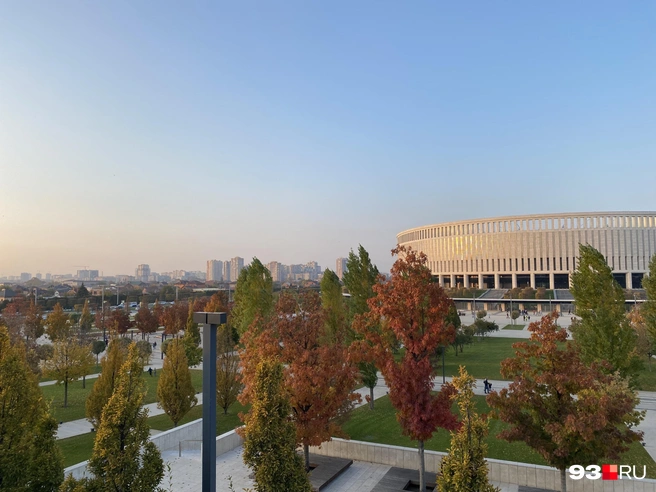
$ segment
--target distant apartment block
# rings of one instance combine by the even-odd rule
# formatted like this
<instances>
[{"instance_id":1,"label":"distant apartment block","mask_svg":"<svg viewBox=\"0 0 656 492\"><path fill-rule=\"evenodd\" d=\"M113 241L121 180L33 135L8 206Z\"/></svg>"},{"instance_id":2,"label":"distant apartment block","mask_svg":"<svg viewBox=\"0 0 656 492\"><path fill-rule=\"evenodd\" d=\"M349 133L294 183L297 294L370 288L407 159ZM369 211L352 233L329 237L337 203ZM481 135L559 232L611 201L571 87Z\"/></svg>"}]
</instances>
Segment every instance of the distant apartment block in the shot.
<instances>
[{"instance_id":1,"label":"distant apartment block","mask_svg":"<svg viewBox=\"0 0 656 492\"><path fill-rule=\"evenodd\" d=\"M137 266L135 273L135 277L137 281L144 282L148 282L149 277L151 272L148 264L141 264Z\"/></svg>"},{"instance_id":2,"label":"distant apartment block","mask_svg":"<svg viewBox=\"0 0 656 492\"><path fill-rule=\"evenodd\" d=\"M22 282L26 282L30 280L31 280L32 277L30 273L22 272L20 275L20 281Z\"/></svg>"},{"instance_id":3,"label":"distant apartment block","mask_svg":"<svg viewBox=\"0 0 656 492\"><path fill-rule=\"evenodd\" d=\"M271 274L273 282L281 282L283 279L283 274L284 270L282 264L276 261L273 261L267 264L267 268Z\"/></svg>"},{"instance_id":4,"label":"distant apartment block","mask_svg":"<svg viewBox=\"0 0 656 492\"><path fill-rule=\"evenodd\" d=\"M38 280L42 280L42 274L40 273L38 273L37 272L36 277Z\"/></svg>"},{"instance_id":5,"label":"distant apartment block","mask_svg":"<svg viewBox=\"0 0 656 492\"><path fill-rule=\"evenodd\" d=\"M224 262L223 263L223 281L226 282L230 282L232 281L231 270L231 263L230 261L226 261Z\"/></svg>"},{"instance_id":6,"label":"distant apartment block","mask_svg":"<svg viewBox=\"0 0 656 492\"><path fill-rule=\"evenodd\" d=\"M336 270L335 272L339 279L342 280L344 274L347 270L347 259L345 258L338 258L336 261Z\"/></svg>"},{"instance_id":7,"label":"distant apartment block","mask_svg":"<svg viewBox=\"0 0 656 492\"><path fill-rule=\"evenodd\" d=\"M97 270L90 270L87 269L83 270L77 270L77 274L76 275L77 279L82 280L87 280L85 281L97 279L99 276L99 271Z\"/></svg>"},{"instance_id":8,"label":"distant apartment block","mask_svg":"<svg viewBox=\"0 0 656 492\"><path fill-rule=\"evenodd\" d=\"M214 282L219 282L223 280L223 261L217 260L208 260L207 263L206 275L206 279L209 283L211 281Z\"/></svg>"},{"instance_id":9,"label":"distant apartment block","mask_svg":"<svg viewBox=\"0 0 656 492\"><path fill-rule=\"evenodd\" d=\"M244 267L244 259L240 257L235 257L230 260L231 277L231 281L237 281L238 278L241 271Z\"/></svg>"},{"instance_id":10,"label":"distant apartment block","mask_svg":"<svg viewBox=\"0 0 656 492\"><path fill-rule=\"evenodd\" d=\"M51 281L52 277L51 273L46 273L45 278L46 281Z\"/></svg>"}]
</instances>

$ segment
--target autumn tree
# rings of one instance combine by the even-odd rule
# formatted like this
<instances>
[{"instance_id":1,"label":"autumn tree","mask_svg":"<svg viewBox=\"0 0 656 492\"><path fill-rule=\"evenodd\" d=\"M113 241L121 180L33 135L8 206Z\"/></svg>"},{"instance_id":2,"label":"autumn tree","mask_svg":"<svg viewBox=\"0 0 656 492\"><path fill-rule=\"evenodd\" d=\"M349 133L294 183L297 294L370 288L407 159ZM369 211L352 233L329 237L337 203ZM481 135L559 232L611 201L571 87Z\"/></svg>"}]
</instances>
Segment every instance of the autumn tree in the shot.
<instances>
[{"instance_id":1,"label":"autumn tree","mask_svg":"<svg viewBox=\"0 0 656 492\"><path fill-rule=\"evenodd\" d=\"M25 313L26 307L24 301L16 300L9 303L2 312L2 318L0 321L0 325L4 325L7 328L12 344L24 338L23 330L25 319Z\"/></svg>"},{"instance_id":2,"label":"autumn tree","mask_svg":"<svg viewBox=\"0 0 656 492\"><path fill-rule=\"evenodd\" d=\"M131 344L128 355L119 372L116 386L113 393L102 412L101 423L96 436L92 455L87 468L95 475L90 481L92 491L96 486L100 490L110 490L118 492L155 492L164 475L164 467L160 452L149 438L148 411L142 407L146 391L143 372L136 344Z\"/></svg>"},{"instance_id":3,"label":"autumn tree","mask_svg":"<svg viewBox=\"0 0 656 492\"><path fill-rule=\"evenodd\" d=\"M187 305L181 302L177 302L162 311L160 321L164 328L164 334L171 335L177 336L185 327L187 318Z\"/></svg>"},{"instance_id":4,"label":"autumn tree","mask_svg":"<svg viewBox=\"0 0 656 492\"><path fill-rule=\"evenodd\" d=\"M72 328L68 314L65 313L60 303L57 303L54 308L53 312L48 315L46 321L46 332L51 341L54 342L70 338L72 334Z\"/></svg>"},{"instance_id":5,"label":"autumn tree","mask_svg":"<svg viewBox=\"0 0 656 492\"><path fill-rule=\"evenodd\" d=\"M442 459L440 472L437 484L441 492L499 492L498 488L491 485L488 480L488 468L485 459L487 451L487 445L485 441L489 431L487 420L476 413L473 388L475 384L474 378L466 372L464 366L459 367L459 376L453 377L453 384L458 392L451 397L457 404L461 418L461 426L459 430L451 433L451 441L447 456Z\"/></svg>"},{"instance_id":6,"label":"autumn tree","mask_svg":"<svg viewBox=\"0 0 656 492\"><path fill-rule=\"evenodd\" d=\"M273 283L270 272L257 258L253 258L251 264L243 268L239 275L235 289L234 304L231 314L231 321L240 335L245 332L256 318L265 320L274 312Z\"/></svg>"},{"instance_id":7,"label":"autumn tree","mask_svg":"<svg viewBox=\"0 0 656 492\"><path fill-rule=\"evenodd\" d=\"M33 300L25 314L24 327L24 334L27 342L33 341L33 342L44 334L44 322L42 310Z\"/></svg>"},{"instance_id":8,"label":"autumn tree","mask_svg":"<svg viewBox=\"0 0 656 492\"><path fill-rule=\"evenodd\" d=\"M649 266L649 274L643 278L642 285L645 290L647 299L644 305L643 315L646 328L654 345L656 345L656 254L650 259Z\"/></svg>"},{"instance_id":9,"label":"autumn tree","mask_svg":"<svg viewBox=\"0 0 656 492\"><path fill-rule=\"evenodd\" d=\"M63 461L56 440L57 423L50 414L39 387L36 375L28 368L23 344L11 345L7 327L0 326L0 490L33 491L56 490L63 479Z\"/></svg>"},{"instance_id":10,"label":"autumn tree","mask_svg":"<svg viewBox=\"0 0 656 492\"><path fill-rule=\"evenodd\" d=\"M109 400L117 385L120 370L127 356L127 352L124 346L115 339L110 342L107 353L101 361L101 371L99 376L92 388L86 401L86 418L93 424L94 428L98 429L102 420L102 413L103 409Z\"/></svg>"},{"instance_id":11,"label":"autumn tree","mask_svg":"<svg viewBox=\"0 0 656 492\"><path fill-rule=\"evenodd\" d=\"M354 323L370 344L375 353L377 364L381 370L389 388L390 401L397 411L397 418L405 435L418 442L420 473L420 490L425 491L424 442L431 438L438 426L452 431L458 425L456 417L450 410L450 397L456 391L450 384L444 385L439 393L433 394L433 371L431 360L438 347L451 345L455 334L453 326L445 322L451 304L443 289L432 281L431 270L426 266L427 256L400 245L391 252L399 257L391 269L391 279L387 282L380 282L373 287L375 297L369 300L370 311ZM406 350L400 361L394 360L394 341L400 342Z\"/></svg>"},{"instance_id":12,"label":"autumn tree","mask_svg":"<svg viewBox=\"0 0 656 492\"><path fill-rule=\"evenodd\" d=\"M109 312L108 307L104 305L96 310L94 322L95 326L98 330L102 330L104 339L106 336L106 330L110 329L109 322Z\"/></svg>"},{"instance_id":13,"label":"autumn tree","mask_svg":"<svg viewBox=\"0 0 656 492\"><path fill-rule=\"evenodd\" d=\"M213 294L209 300L205 305L203 309L207 312L229 312L227 295L225 291L219 291Z\"/></svg>"},{"instance_id":14,"label":"autumn tree","mask_svg":"<svg viewBox=\"0 0 656 492\"><path fill-rule=\"evenodd\" d=\"M159 321L158 320L148 306L147 302L142 302L135 316L135 326L142 335L142 339L144 339L146 334L155 333L159 325Z\"/></svg>"},{"instance_id":15,"label":"autumn tree","mask_svg":"<svg viewBox=\"0 0 656 492\"><path fill-rule=\"evenodd\" d=\"M652 355L656 353L656 342L652 337L645 318L646 307L644 306L634 306L633 308L627 315L630 324L636 335L636 350L639 356L647 358L648 363L648 367L651 372L651 363Z\"/></svg>"},{"instance_id":16,"label":"autumn tree","mask_svg":"<svg viewBox=\"0 0 656 492\"><path fill-rule=\"evenodd\" d=\"M129 315L125 310L121 309L116 309L111 312L108 323L111 331L117 334L122 335L128 332L128 331L132 326L132 322Z\"/></svg>"},{"instance_id":17,"label":"autumn tree","mask_svg":"<svg viewBox=\"0 0 656 492\"><path fill-rule=\"evenodd\" d=\"M185 331L183 338L183 344L188 363L190 367L198 365L202 362L202 347L200 347L201 341L201 336L199 326L200 325L193 320L194 310L193 303L189 303L187 319Z\"/></svg>"},{"instance_id":18,"label":"autumn tree","mask_svg":"<svg viewBox=\"0 0 656 492\"><path fill-rule=\"evenodd\" d=\"M217 335L217 357L216 380L216 396L217 406L223 409L226 415L229 407L236 402L242 387L239 373L240 359L235 346L230 327L227 325L220 325Z\"/></svg>"},{"instance_id":19,"label":"autumn tree","mask_svg":"<svg viewBox=\"0 0 656 492\"><path fill-rule=\"evenodd\" d=\"M55 380L57 385L64 384L64 408L67 408L68 387L70 383L89 373L88 364L89 357L91 357L91 365L93 362L89 346L80 344L75 338L70 337L65 339L60 339L53 344L54 348L53 355L50 359L44 361L43 366L45 375Z\"/></svg>"},{"instance_id":20,"label":"autumn tree","mask_svg":"<svg viewBox=\"0 0 656 492\"><path fill-rule=\"evenodd\" d=\"M311 487L301 458L296 452L296 429L289 417L292 410L284 388L283 366L272 359L265 359L257 363L252 384L252 406L245 418L245 425L240 431L244 439L243 456L245 464L253 469L255 477L255 490L259 492L286 492L291 490L301 492L311 492Z\"/></svg>"},{"instance_id":21,"label":"autumn tree","mask_svg":"<svg viewBox=\"0 0 656 492\"><path fill-rule=\"evenodd\" d=\"M639 400L636 392L630 389L626 380L601 368L598 364L585 362L575 344L567 341L567 332L557 326L554 312L529 325L530 341L512 344L517 356L501 361L501 373L504 378L512 381L508 387L488 395L487 401L500 419L510 425L497 436L508 441L522 441L539 453L549 465L561 470L561 491L566 492L566 470L573 463L584 466L595 464L602 459L617 460L630 444L641 439L643 433L632 430L645 416L635 409Z\"/></svg>"},{"instance_id":22,"label":"autumn tree","mask_svg":"<svg viewBox=\"0 0 656 492\"><path fill-rule=\"evenodd\" d=\"M572 275L571 284L571 291L575 299L577 315L582 319L572 327L574 340L579 347L582 359L587 363L608 361L608 373L618 371L623 377L628 378L634 383L642 364L636 350L636 336L626 316L624 292L614 279L611 270L602 254L590 245L580 244L579 249L580 256L577 269Z\"/></svg>"},{"instance_id":23,"label":"autumn tree","mask_svg":"<svg viewBox=\"0 0 656 492\"><path fill-rule=\"evenodd\" d=\"M245 349L240 354L243 366L242 376L245 388L240 397L242 403L250 402L258 361L271 356L285 365L285 386L288 390L293 411L292 417L297 429L297 442L303 446L306 466L309 470L309 446L319 445L340 431L336 418L343 414L359 396L352 392L357 382L357 367L348 359L348 351L342 340L329 341L326 332L326 322L319 295L314 292L302 292L297 296L287 293L281 295L276 306L276 314L260 325L254 322L242 339Z\"/></svg>"},{"instance_id":24,"label":"autumn tree","mask_svg":"<svg viewBox=\"0 0 656 492\"><path fill-rule=\"evenodd\" d=\"M79 322L80 331L84 334L87 334L91 330L94 319L91 313L89 305L89 300L86 298L83 308Z\"/></svg>"},{"instance_id":25,"label":"autumn tree","mask_svg":"<svg viewBox=\"0 0 656 492\"><path fill-rule=\"evenodd\" d=\"M347 269L343 275L343 282L349 293L348 308L349 318L351 324L357 315L363 315L369 311L368 300L374 296L373 286L377 283L379 272L376 266L372 263L368 253L363 246L359 244L357 256L351 249L347 261ZM368 403L370 409L374 410L374 388L378 382L378 370L374 362L373 351L364 343L360 345L361 352L359 366L362 383L369 389ZM354 336L351 329L351 339Z\"/></svg>"},{"instance_id":26,"label":"autumn tree","mask_svg":"<svg viewBox=\"0 0 656 492\"><path fill-rule=\"evenodd\" d=\"M191 381L191 375L182 341L174 338L168 346L161 375L159 379L157 390L158 402L158 407L163 409L175 426L188 412L192 408L197 404L196 392Z\"/></svg>"}]
</instances>

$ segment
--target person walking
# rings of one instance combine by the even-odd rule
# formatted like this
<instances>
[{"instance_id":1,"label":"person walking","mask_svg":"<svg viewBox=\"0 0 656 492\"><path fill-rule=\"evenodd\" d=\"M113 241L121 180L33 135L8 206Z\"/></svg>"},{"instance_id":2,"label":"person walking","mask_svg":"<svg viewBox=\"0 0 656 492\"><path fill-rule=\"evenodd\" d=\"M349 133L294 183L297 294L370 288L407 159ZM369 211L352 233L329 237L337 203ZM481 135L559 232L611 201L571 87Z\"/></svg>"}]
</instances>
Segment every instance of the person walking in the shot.
<instances>
[{"instance_id":1,"label":"person walking","mask_svg":"<svg viewBox=\"0 0 656 492\"><path fill-rule=\"evenodd\" d=\"M487 378L485 378L484 383L484 393L487 394L489 393L489 382Z\"/></svg>"}]
</instances>

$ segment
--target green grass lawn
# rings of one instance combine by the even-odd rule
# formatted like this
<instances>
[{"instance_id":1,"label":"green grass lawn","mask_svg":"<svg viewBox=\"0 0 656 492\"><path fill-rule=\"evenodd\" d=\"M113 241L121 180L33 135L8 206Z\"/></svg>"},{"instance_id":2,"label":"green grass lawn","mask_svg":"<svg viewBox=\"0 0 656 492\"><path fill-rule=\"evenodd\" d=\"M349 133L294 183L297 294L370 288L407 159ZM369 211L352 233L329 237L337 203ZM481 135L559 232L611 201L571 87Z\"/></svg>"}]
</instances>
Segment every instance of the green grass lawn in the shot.
<instances>
[{"instance_id":1,"label":"green grass lawn","mask_svg":"<svg viewBox=\"0 0 656 492\"><path fill-rule=\"evenodd\" d=\"M101 365L95 365L87 376L100 373L101 369ZM52 378L48 377L41 377L39 380L40 384L42 382L52 381Z\"/></svg>"},{"instance_id":2,"label":"green grass lawn","mask_svg":"<svg viewBox=\"0 0 656 492\"><path fill-rule=\"evenodd\" d=\"M63 385L54 385L41 387L45 400L51 402L51 412L58 422L65 422L85 418L85 401L93 385L97 379L86 380L86 388L82 389L82 380L69 384L68 395L68 404L67 408L63 408L64 396L64 389ZM144 404L153 403L157 401L157 384L162 370L158 370L156 376L149 376L147 372L143 372L147 388L147 392L144 400ZM197 392L202 392L202 370L191 370L192 382Z\"/></svg>"},{"instance_id":3,"label":"green grass lawn","mask_svg":"<svg viewBox=\"0 0 656 492\"><path fill-rule=\"evenodd\" d=\"M376 400L373 412L367 406L353 410L349 419L343 427L348 436L355 440L416 448L417 443L402 435L400 427L395 416L395 411L387 396ZM487 457L498 459L543 465L547 465L543 458L522 442L507 442L494 437L507 425L498 420L492 420L489 427L491 432L486 440L488 447ZM618 462L623 464L638 465L647 465L647 473L649 478L656 478L656 464L640 443L636 443L622 457ZM450 433L444 430L438 430L432 439L425 443L425 449L446 452L450 444ZM476 396L476 408L479 413L489 413L490 409L487 405L483 396Z\"/></svg>"},{"instance_id":4,"label":"green grass lawn","mask_svg":"<svg viewBox=\"0 0 656 492\"><path fill-rule=\"evenodd\" d=\"M58 440L57 444L61 450L64 457L64 466L67 467L89 459L92 452L96 433L87 433L80 435L65 439ZM244 412L248 411L248 407L244 407L238 401L228 409L228 414L224 416L222 408L217 415L217 427L216 436L232 430L242 425L238 416L239 412ZM148 418L148 423L151 428L162 431L173 428L173 424L167 415L164 414ZM202 418L202 405L198 405L191 409L178 425L181 425Z\"/></svg>"},{"instance_id":5,"label":"green grass lawn","mask_svg":"<svg viewBox=\"0 0 656 492\"><path fill-rule=\"evenodd\" d=\"M522 330L524 329L524 325L520 324L512 325L513 324L510 324L506 325L501 329L506 330Z\"/></svg>"}]
</instances>

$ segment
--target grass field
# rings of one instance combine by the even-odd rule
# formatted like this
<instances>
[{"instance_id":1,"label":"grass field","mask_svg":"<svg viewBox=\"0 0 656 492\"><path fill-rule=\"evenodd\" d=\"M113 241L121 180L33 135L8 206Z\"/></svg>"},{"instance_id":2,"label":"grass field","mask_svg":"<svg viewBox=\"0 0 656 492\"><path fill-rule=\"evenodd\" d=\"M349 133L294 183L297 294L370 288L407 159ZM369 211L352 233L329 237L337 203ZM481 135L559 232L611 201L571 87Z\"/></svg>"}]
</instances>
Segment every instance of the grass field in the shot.
<instances>
[{"instance_id":1,"label":"grass field","mask_svg":"<svg viewBox=\"0 0 656 492\"><path fill-rule=\"evenodd\" d=\"M506 325L501 329L506 330L523 330L525 326L521 324L514 325L510 324Z\"/></svg>"},{"instance_id":2,"label":"grass field","mask_svg":"<svg viewBox=\"0 0 656 492\"><path fill-rule=\"evenodd\" d=\"M351 412L351 417L342 428L350 438L356 440L416 448L417 443L402 435L400 427L396 419L394 410L387 396L376 400L373 412L366 407L361 407ZM522 442L507 442L494 437L507 425L497 420L492 420L489 427L491 431L486 441L488 445L487 457L496 459L546 465L544 459ZM640 443L635 443L630 449L619 461L623 464L638 465L646 465L648 477L656 479L656 464ZM444 430L438 430L432 439L425 443L425 449L446 452L450 444L450 433ZM479 413L489 413L490 409L487 405L483 396L476 396L476 408Z\"/></svg>"},{"instance_id":3,"label":"grass field","mask_svg":"<svg viewBox=\"0 0 656 492\"><path fill-rule=\"evenodd\" d=\"M82 389L82 380L69 384L68 393L68 404L67 408L63 408L64 394L64 389L63 385L54 385L41 387L45 400L51 402L51 412L58 422L65 422L85 418L85 401L93 385L97 379L91 379L86 381L86 388ZM157 384L162 370L158 370L156 376L150 376L145 371L144 376L147 387L147 392L145 397L144 404L153 403L157 401ZM198 370L191 370L192 379L192 383L197 392L202 392L202 371Z\"/></svg>"},{"instance_id":4,"label":"grass field","mask_svg":"<svg viewBox=\"0 0 656 492\"><path fill-rule=\"evenodd\" d=\"M89 459L92 452L96 433L89 433L65 439L58 440L57 444L61 450L64 457L64 466L67 467ZM238 401L230 407L227 415L223 415L222 408L217 416L217 427L216 436L232 430L242 425L237 413L247 411L249 407L244 407ZM173 424L167 415L164 414L148 418L148 423L151 428L162 431L173 428ZM197 405L186 415L178 425L181 425L202 418L202 405Z\"/></svg>"}]
</instances>

